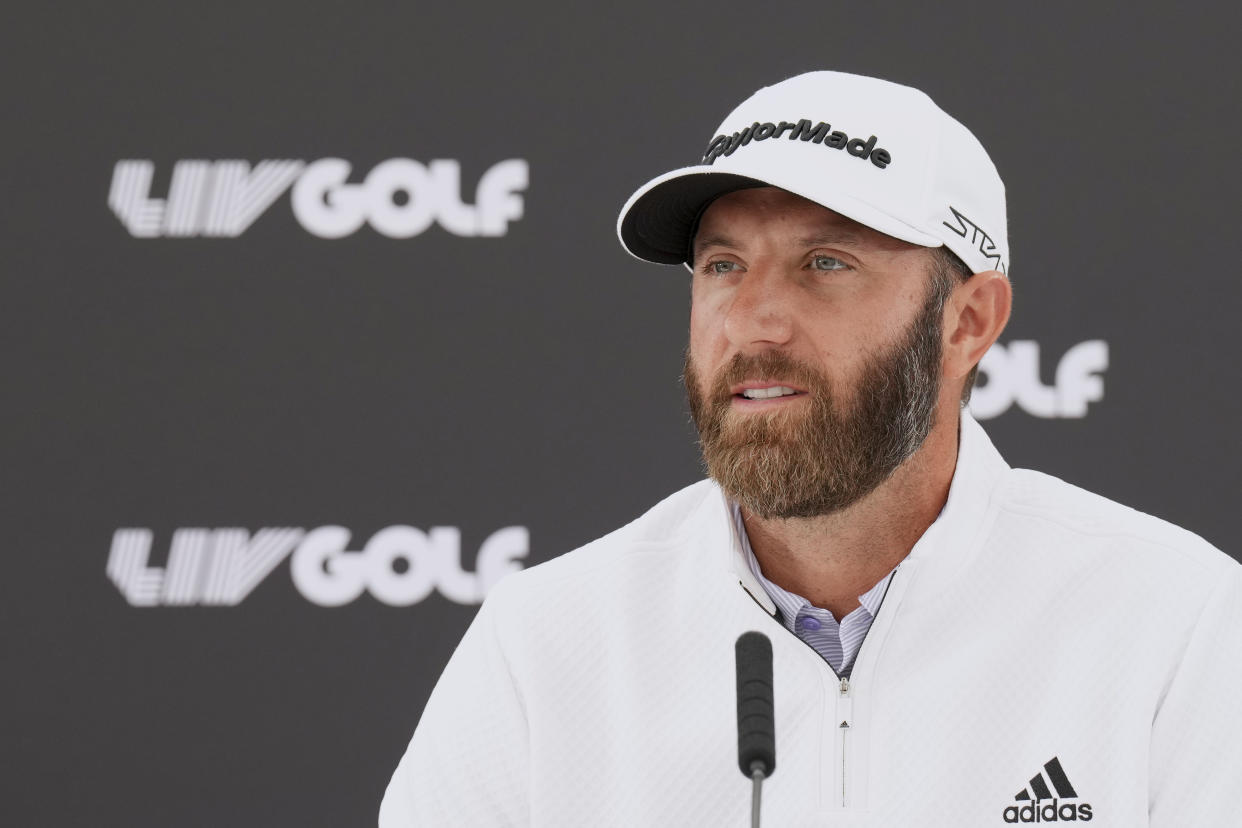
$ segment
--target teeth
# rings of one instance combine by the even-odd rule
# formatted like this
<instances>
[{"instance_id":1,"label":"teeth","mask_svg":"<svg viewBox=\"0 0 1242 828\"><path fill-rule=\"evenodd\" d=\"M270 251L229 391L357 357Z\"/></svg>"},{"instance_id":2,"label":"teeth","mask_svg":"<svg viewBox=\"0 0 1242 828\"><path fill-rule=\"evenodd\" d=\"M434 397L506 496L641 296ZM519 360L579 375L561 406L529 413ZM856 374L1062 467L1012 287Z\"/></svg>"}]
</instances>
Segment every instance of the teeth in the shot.
<instances>
[{"instance_id":1,"label":"teeth","mask_svg":"<svg viewBox=\"0 0 1242 828\"><path fill-rule=\"evenodd\" d=\"M748 399L765 399L796 394L797 393L794 389L783 386L775 386L773 387L754 389L747 389L742 392L742 396Z\"/></svg>"}]
</instances>

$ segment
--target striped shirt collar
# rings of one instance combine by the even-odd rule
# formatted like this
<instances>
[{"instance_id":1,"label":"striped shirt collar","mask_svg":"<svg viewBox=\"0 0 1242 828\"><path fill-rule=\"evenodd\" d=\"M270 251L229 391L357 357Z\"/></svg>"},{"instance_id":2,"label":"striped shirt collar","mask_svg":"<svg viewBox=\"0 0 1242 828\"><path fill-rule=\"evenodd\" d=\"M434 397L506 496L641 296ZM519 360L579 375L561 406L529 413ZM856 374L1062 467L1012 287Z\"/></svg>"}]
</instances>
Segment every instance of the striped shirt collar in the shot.
<instances>
[{"instance_id":1,"label":"striped shirt collar","mask_svg":"<svg viewBox=\"0 0 1242 828\"><path fill-rule=\"evenodd\" d=\"M951 577L967 558L981 548L979 530L989 510L993 491L1009 468L978 423L963 409L960 416L960 438L957 464L946 503L939 517L917 542L907 558L912 564L921 559L936 559L943 577ZM727 538L714 533L714 541L704 548L719 556L722 544L725 552L718 560L725 564L730 574L764 610L775 617L779 608L749 565L745 532L731 516L732 503L719 487L712 507L714 514L713 523Z\"/></svg>"},{"instance_id":2,"label":"striped shirt collar","mask_svg":"<svg viewBox=\"0 0 1242 828\"><path fill-rule=\"evenodd\" d=\"M749 541L738 504L730 501L732 517L737 538L740 542L749 572L762 587L779 612L782 622L791 632L795 632L794 626L799 613L804 607L813 606L806 598L786 590L766 578L763 574ZM886 592L889 582L896 571L896 567L862 595L858 596L861 606L871 618L875 617Z\"/></svg>"}]
</instances>

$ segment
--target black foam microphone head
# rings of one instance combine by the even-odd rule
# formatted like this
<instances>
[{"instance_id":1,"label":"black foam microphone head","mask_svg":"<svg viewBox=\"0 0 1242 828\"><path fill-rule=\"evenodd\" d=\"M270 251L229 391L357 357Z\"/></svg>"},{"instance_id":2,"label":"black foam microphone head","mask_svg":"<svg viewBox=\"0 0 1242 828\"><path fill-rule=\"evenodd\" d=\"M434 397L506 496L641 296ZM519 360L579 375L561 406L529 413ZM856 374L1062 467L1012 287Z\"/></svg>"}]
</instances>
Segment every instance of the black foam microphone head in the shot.
<instances>
[{"instance_id":1,"label":"black foam microphone head","mask_svg":"<svg viewBox=\"0 0 1242 828\"><path fill-rule=\"evenodd\" d=\"M771 643L766 635L752 631L740 636L735 644L737 684L739 766L744 776L751 779L756 761L761 763L764 777L771 775L775 768L775 734L773 684L773 660Z\"/></svg>"}]
</instances>

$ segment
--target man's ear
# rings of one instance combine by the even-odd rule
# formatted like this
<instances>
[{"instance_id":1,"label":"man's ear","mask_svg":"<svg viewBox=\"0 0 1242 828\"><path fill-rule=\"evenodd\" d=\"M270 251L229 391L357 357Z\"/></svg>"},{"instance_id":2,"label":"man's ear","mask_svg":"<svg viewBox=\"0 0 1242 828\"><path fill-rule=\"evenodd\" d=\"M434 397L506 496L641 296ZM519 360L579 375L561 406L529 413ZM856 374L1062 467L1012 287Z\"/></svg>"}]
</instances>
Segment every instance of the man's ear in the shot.
<instances>
[{"instance_id":1,"label":"man's ear","mask_svg":"<svg viewBox=\"0 0 1242 828\"><path fill-rule=\"evenodd\" d=\"M945 378L962 379L977 365L986 351L997 339L1005 327L1010 315L1012 300L1012 290L1008 277L997 271L988 271L973 275L958 285L950 296L945 309L944 372Z\"/></svg>"}]
</instances>

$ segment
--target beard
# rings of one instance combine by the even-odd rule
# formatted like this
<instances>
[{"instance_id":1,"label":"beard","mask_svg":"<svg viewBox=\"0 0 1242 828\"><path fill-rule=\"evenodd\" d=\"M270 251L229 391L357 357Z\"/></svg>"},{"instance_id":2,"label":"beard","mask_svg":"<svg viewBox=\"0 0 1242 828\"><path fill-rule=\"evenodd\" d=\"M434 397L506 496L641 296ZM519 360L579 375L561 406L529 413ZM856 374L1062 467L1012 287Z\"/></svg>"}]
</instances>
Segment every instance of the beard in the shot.
<instances>
[{"instance_id":1,"label":"beard","mask_svg":"<svg viewBox=\"0 0 1242 828\"><path fill-rule=\"evenodd\" d=\"M684 378L692 418L698 431L706 470L730 498L760 518L807 518L832 514L848 507L872 492L921 447L934 423L940 384L943 308L949 291L940 279L933 278L920 312L895 343L867 358L851 395L843 395L822 372L775 349L752 355L735 354L705 393L691 352L687 349ZM742 414L732 411L731 386L753 377L772 378L807 390L808 404L790 406L791 410Z\"/></svg>"}]
</instances>

